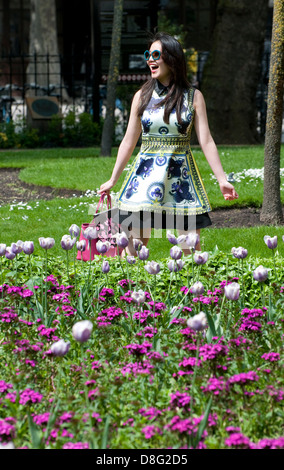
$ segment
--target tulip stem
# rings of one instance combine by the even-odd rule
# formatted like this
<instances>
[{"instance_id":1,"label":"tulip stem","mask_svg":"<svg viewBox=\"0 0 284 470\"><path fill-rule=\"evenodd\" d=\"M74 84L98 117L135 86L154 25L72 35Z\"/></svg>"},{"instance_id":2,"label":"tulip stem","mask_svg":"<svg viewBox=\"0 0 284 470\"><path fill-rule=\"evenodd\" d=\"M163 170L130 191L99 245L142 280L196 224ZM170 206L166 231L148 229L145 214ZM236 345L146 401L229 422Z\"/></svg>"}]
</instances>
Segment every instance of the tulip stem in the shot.
<instances>
[{"instance_id":1,"label":"tulip stem","mask_svg":"<svg viewBox=\"0 0 284 470\"><path fill-rule=\"evenodd\" d=\"M244 301L245 293L245 289L243 277L243 273L244 269L243 264L243 259L242 257L241 262L242 267L241 272L242 288L242 308L244 308L245 304L245 299Z\"/></svg>"},{"instance_id":2,"label":"tulip stem","mask_svg":"<svg viewBox=\"0 0 284 470\"><path fill-rule=\"evenodd\" d=\"M233 302L230 300L229 302L228 317L226 329L226 338L228 338L229 334L229 328L231 323L232 309Z\"/></svg>"},{"instance_id":3,"label":"tulip stem","mask_svg":"<svg viewBox=\"0 0 284 470\"><path fill-rule=\"evenodd\" d=\"M156 275L154 275L154 291L153 306L154 322L154 329L156 329L156 318L155 313L156 297Z\"/></svg>"},{"instance_id":4,"label":"tulip stem","mask_svg":"<svg viewBox=\"0 0 284 470\"><path fill-rule=\"evenodd\" d=\"M47 250L46 248L45 266L45 274L46 278L45 283L45 309L44 307L45 315L45 320L47 323L47 272L48 256Z\"/></svg>"},{"instance_id":5,"label":"tulip stem","mask_svg":"<svg viewBox=\"0 0 284 470\"><path fill-rule=\"evenodd\" d=\"M192 253L192 280L194 284L194 256L193 249L191 255Z\"/></svg>"},{"instance_id":6,"label":"tulip stem","mask_svg":"<svg viewBox=\"0 0 284 470\"><path fill-rule=\"evenodd\" d=\"M177 294L179 289L177 274L177 272L175 269L175 274L176 286ZM175 260L175 266L177 270L177 265Z\"/></svg>"},{"instance_id":7,"label":"tulip stem","mask_svg":"<svg viewBox=\"0 0 284 470\"><path fill-rule=\"evenodd\" d=\"M69 265L68 250L66 250L66 258L67 274L68 282L70 283L69 268L68 263Z\"/></svg>"},{"instance_id":8,"label":"tulip stem","mask_svg":"<svg viewBox=\"0 0 284 470\"><path fill-rule=\"evenodd\" d=\"M0 258L1 262L0 260L1 265L0 263L1 275L1 295L3 301L4 293L4 289L3 274L3 265L2 258L0 255Z\"/></svg>"},{"instance_id":9,"label":"tulip stem","mask_svg":"<svg viewBox=\"0 0 284 470\"><path fill-rule=\"evenodd\" d=\"M18 265L17 260L17 253L16 255L15 269L16 271L16 285L18 285L18 278L17 265Z\"/></svg>"},{"instance_id":10,"label":"tulip stem","mask_svg":"<svg viewBox=\"0 0 284 470\"><path fill-rule=\"evenodd\" d=\"M73 258L74 274L74 279L75 287L75 291L76 293L77 286L76 271L76 262L75 264L76 256L76 250L75 252L76 243L73 248Z\"/></svg>"},{"instance_id":11,"label":"tulip stem","mask_svg":"<svg viewBox=\"0 0 284 470\"><path fill-rule=\"evenodd\" d=\"M264 286L262 281L261 284L261 293L262 303L262 307L265 307L265 301L264 290Z\"/></svg>"},{"instance_id":12,"label":"tulip stem","mask_svg":"<svg viewBox=\"0 0 284 470\"><path fill-rule=\"evenodd\" d=\"M192 403L191 410L191 416L193 412L193 399L195 387L196 373L197 375L198 365L199 352L200 344L200 333L198 332L197 342L196 355L196 359L194 367L194 371L192 381L190 394L191 394Z\"/></svg>"},{"instance_id":13,"label":"tulip stem","mask_svg":"<svg viewBox=\"0 0 284 470\"><path fill-rule=\"evenodd\" d=\"M4 290L3 283L4 285L3 280L3 271L2 267L3 265L2 258L0 255L0 262L1 278L1 296L3 300L3 292Z\"/></svg>"},{"instance_id":14,"label":"tulip stem","mask_svg":"<svg viewBox=\"0 0 284 470\"><path fill-rule=\"evenodd\" d=\"M172 281L173 275L173 274L171 271L170 277L170 281L168 291L167 296L165 300L166 305L169 297L169 296L171 288Z\"/></svg>"},{"instance_id":15,"label":"tulip stem","mask_svg":"<svg viewBox=\"0 0 284 470\"><path fill-rule=\"evenodd\" d=\"M276 279L277 283L278 281L278 279L276 267L275 257L275 253L274 249L272 249L273 261L274 267L274 271Z\"/></svg>"}]
</instances>

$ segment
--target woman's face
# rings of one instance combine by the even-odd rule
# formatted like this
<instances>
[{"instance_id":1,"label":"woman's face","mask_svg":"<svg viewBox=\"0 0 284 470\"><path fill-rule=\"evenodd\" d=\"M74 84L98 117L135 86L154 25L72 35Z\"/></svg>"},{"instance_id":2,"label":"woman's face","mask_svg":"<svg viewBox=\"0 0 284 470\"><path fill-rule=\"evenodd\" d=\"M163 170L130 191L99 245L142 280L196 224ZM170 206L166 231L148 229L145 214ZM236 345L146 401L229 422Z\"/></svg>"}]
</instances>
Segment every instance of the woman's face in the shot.
<instances>
[{"instance_id":1,"label":"woman's face","mask_svg":"<svg viewBox=\"0 0 284 470\"><path fill-rule=\"evenodd\" d=\"M152 78L158 79L163 85L168 86L170 82L171 78L171 72L169 67L164 61L162 57L162 45L160 41L155 41L151 46L149 50L151 54L154 50L157 50L161 52L161 57L157 60L153 60L152 56L151 55L148 61L147 59L147 63L150 69Z\"/></svg>"}]
</instances>

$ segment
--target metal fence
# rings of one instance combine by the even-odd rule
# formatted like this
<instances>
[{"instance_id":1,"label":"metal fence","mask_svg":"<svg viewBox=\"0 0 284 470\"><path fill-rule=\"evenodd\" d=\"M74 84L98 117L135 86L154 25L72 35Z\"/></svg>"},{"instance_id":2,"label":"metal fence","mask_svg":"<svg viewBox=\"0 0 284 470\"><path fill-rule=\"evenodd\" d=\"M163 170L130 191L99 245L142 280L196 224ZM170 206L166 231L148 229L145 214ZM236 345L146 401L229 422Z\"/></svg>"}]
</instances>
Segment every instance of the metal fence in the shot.
<instances>
[{"instance_id":1,"label":"metal fence","mask_svg":"<svg viewBox=\"0 0 284 470\"><path fill-rule=\"evenodd\" d=\"M36 54L31 55L0 57L0 122L21 121L26 117L27 113L26 97L30 95L37 96L52 96L58 99L63 117L71 110L78 114L84 112L94 115L93 110L97 110L96 116L103 114L103 106L106 93L106 75L100 75L99 79L94 75L91 54L86 54L66 56L45 54ZM267 91L269 60L269 53L265 52L263 56L261 76L257 91L257 130L260 136L264 136L265 130ZM148 78L144 70L136 73L122 73L119 77L119 83L127 85L132 84L141 84ZM200 86L202 80L202 72L209 53L198 54L198 59L196 79Z\"/></svg>"}]
</instances>

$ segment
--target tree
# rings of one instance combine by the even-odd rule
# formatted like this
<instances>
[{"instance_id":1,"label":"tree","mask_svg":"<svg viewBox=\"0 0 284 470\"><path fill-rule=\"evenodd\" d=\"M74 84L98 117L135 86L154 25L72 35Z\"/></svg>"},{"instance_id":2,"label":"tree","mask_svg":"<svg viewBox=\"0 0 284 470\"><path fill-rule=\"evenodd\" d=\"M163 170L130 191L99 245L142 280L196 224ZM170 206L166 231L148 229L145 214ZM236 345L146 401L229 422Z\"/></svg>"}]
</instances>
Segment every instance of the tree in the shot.
<instances>
[{"instance_id":1,"label":"tree","mask_svg":"<svg viewBox=\"0 0 284 470\"><path fill-rule=\"evenodd\" d=\"M212 47L207 64L204 69L201 90L205 96L211 132L216 142L224 144L243 144L256 143L257 139L256 128L256 108L255 103L257 86L260 69L261 60L268 9L268 0L218 0L217 7L217 18L213 34Z\"/></svg>"},{"instance_id":2,"label":"tree","mask_svg":"<svg viewBox=\"0 0 284 470\"><path fill-rule=\"evenodd\" d=\"M108 75L107 86L106 111L106 116L104 122L101 143L101 156L110 156L114 131L114 117L116 94L116 89L118 80L120 55L121 31L122 27L123 5L123 0L115 0L114 7L112 35L111 51Z\"/></svg>"},{"instance_id":3,"label":"tree","mask_svg":"<svg viewBox=\"0 0 284 470\"><path fill-rule=\"evenodd\" d=\"M281 204L280 189L280 158L283 106L284 67L284 5L283 0L274 0L273 20L271 50L269 79L268 92L268 100L266 127L264 159L264 189L262 210L259 219L267 224L277 224L283 222L283 216Z\"/></svg>"},{"instance_id":4,"label":"tree","mask_svg":"<svg viewBox=\"0 0 284 470\"><path fill-rule=\"evenodd\" d=\"M53 92L60 92L59 86L61 73L58 48L57 35L56 12L56 4L55 0L31 0L31 16L30 27L29 50L29 55L38 60L31 60L27 68L27 83L36 83L41 86L46 87L50 84L56 84L57 86ZM37 95L46 94L42 91L37 91ZM47 53L49 56L50 62L47 64ZM34 94L34 91L30 91L29 94ZM68 96L65 91L65 98Z\"/></svg>"}]
</instances>

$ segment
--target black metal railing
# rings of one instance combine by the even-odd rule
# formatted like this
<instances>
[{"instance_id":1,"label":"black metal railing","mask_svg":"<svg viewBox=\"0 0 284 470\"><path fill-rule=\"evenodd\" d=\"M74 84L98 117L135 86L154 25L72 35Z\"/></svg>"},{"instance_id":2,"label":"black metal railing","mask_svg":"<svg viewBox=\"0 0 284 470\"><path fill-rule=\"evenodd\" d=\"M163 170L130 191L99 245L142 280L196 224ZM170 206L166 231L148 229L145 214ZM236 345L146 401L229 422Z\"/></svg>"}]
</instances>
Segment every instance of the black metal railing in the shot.
<instances>
[{"instance_id":1,"label":"black metal railing","mask_svg":"<svg viewBox=\"0 0 284 470\"><path fill-rule=\"evenodd\" d=\"M84 54L67 56L35 53L34 54L17 56L9 55L0 57L0 122L13 120L26 115L26 97L30 95L37 96L54 96L58 99L63 114L72 109L77 113L86 112L94 115L93 109L97 110L96 117L102 113L102 106L106 93L106 83L107 75L100 74L99 78L94 76L91 54ZM266 108L269 59L269 53L265 51L262 62L262 72L257 91L257 132L263 138L265 131ZM125 84L142 83L148 78L144 71L135 71L121 73L119 82ZM198 58L196 79L199 85L202 83L202 74L204 65L209 53L199 53Z\"/></svg>"}]
</instances>

